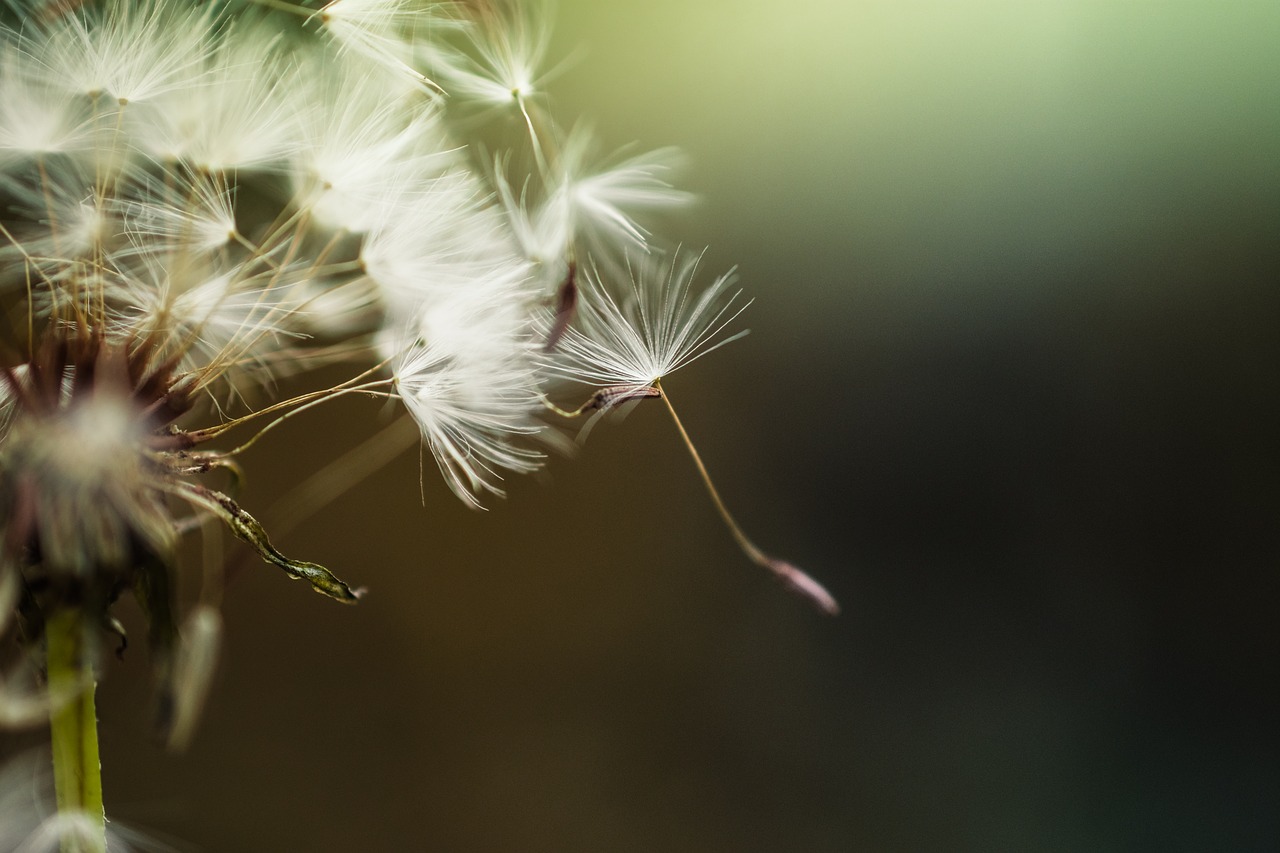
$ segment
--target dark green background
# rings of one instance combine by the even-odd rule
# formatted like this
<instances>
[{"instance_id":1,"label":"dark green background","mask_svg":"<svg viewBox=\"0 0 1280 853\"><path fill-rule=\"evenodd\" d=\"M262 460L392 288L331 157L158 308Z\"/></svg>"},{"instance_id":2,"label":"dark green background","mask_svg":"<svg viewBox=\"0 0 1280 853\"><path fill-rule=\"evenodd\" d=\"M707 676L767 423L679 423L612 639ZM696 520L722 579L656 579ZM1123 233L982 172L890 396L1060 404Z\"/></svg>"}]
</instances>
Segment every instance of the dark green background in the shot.
<instances>
[{"instance_id":1,"label":"dark green background","mask_svg":"<svg viewBox=\"0 0 1280 853\"><path fill-rule=\"evenodd\" d=\"M560 118L590 117L610 144L681 145L693 161L685 182L703 201L668 233L707 252L707 276L739 264L752 334L666 383L729 502L757 541L826 580L847 611L835 621L815 615L740 557L711 509L661 407L641 404L623 423L600 425L576 460L556 459L544 481L515 480L508 501L469 513L429 469L422 507L414 454L362 484L279 544L371 589L358 609L339 608L264 566L241 574L227 594L225 655L205 722L189 755L171 758L148 741L145 654L110 663L100 702L108 811L118 819L208 851L441 851L1266 850L1280 844L1280 749L1277 745L1280 313L1280 5L1259 2L653 2L632 4L561 0L554 54L586 50L552 85ZM251 456L245 505L256 509L368 433L379 406L344 402L293 421Z\"/></svg>"}]
</instances>

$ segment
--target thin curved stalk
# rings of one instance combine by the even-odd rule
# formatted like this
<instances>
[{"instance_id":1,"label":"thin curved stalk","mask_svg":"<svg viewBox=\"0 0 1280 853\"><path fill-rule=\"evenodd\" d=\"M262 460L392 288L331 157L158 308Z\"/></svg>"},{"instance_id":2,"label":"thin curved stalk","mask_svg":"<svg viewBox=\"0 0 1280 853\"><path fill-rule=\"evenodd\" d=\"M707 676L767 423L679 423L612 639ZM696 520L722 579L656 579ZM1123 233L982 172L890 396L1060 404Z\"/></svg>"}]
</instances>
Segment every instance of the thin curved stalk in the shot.
<instances>
[{"instance_id":1,"label":"thin curved stalk","mask_svg":"<svg viewBox=\"0 0 1280 853\"><path fill-rule=\"evenodd\" d=\"M840 609L836 600L824 587L805 572L789 562L769 555L751 541L731 514L716 488L704 463L679 417L666 391L659 382L655 382L653 387L658 389L662 398L693 461L718 513L742 551L751 561L768 570L787 587L804 598L821 611L829 615L837 615Z\"/></svg>"}]
</instances>

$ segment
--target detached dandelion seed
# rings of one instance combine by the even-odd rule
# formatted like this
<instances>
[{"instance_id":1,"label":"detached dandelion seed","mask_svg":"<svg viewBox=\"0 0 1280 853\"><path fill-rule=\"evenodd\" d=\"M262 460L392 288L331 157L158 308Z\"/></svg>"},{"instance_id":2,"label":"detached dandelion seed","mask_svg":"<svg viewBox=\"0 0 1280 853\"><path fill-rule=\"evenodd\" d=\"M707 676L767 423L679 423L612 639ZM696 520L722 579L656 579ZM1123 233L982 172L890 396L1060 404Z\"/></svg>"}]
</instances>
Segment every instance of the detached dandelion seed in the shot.
<instances>
[{"instance_id":1,"label":"detached dandelion seed","mask_svg":"<svg viewBox=\"0 0 1280 853\"><path fill-rule=\"evenodd\" d=\"M717 339L751 302L735 306L741 290L725 296L735 279L733 270L720 276L700 294L691 294L691 285L698 271L701 256L690 257L676 253L664 264L645 258L637 275L628 256L629 282L621 298L610 291L597 267L584 274L577 314L577 324L566 331L552 361L551 369L563 378L590 385L645 388L705 355L746 335L747 330Z\"/></svg>"},{"instance_id":2,"label":"detached dandelion seed","mask_svg":"<svg viewBox=\"0 0 1280 853\"><path fill-rule=\"evenodd\" d=\"M563 337L557 369L567 378L589 384L604 384L581 406L572 412L553 407L558 414L572 418L589 411L606 410L624 402L661 396L719 514L744 554L822 611L833 616L839 612L838 603L822 585L789 562L771 556L754 544L729 512L662 384L663 378L699 358L747 334L745 330L724 338L719 337L750 303L734 307L739 292L724 296L733 279L732 272L721 276L697 296L690 291L701 257L681 260L677 254L657 273L662 276L662 286L651 286L632 275L628 296L620 303L601 282L598 271L589 277L579 310L580 328L569 328Z\"/></svg>"},{"instance_id":3,"label":"detached dandelion seed","mask_svg":"<svg viewBox=\"0 0 1280 853\"><path fill-rule=\"evenodd\" d=\"M669 396L659 385L660 394L682 438L717 509L739 546L750 560L770 571L792 591L805 598L820 610L829 615L837 615L840 609L837 601L822 585L802 570L788 562L771 556L760 549L750 540L729 512L718 492L698 452L678 416Z\"/></svg>"}]
</instances>

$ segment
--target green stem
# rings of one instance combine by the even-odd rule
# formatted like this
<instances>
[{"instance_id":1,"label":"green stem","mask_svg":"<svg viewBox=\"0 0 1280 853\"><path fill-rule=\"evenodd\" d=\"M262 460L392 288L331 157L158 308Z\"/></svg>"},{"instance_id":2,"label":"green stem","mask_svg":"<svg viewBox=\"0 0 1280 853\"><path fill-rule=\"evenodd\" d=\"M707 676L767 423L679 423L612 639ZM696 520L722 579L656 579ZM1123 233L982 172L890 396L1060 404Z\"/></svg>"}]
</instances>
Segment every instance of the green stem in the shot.
<instances>
[{"instance_id":1,"label":"green stem","mask_svg":"<svg viewBox=\"0 0 1280 853\"><path fill-rule=\"evenodd\" d=\"M94 695L96 686L80 613L67 608L51 615L46 624L48 688L54 697L70 697L64 702L57 703L51 715L51 733L57 808L60 813L78 813L87 817L94 826L94 837L88 838L79 832L63 841L62 853L106 853L106 838Z\"/></svg>"}]
</instances>

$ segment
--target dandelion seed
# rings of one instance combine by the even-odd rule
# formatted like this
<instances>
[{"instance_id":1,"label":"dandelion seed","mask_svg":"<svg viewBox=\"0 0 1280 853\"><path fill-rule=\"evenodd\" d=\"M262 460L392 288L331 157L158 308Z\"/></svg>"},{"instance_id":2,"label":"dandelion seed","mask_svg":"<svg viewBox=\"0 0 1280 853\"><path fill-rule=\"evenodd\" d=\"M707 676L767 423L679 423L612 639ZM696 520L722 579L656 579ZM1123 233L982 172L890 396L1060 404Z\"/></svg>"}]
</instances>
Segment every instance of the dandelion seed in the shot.
<instances>
[{"instance_id":1,"label":"dandelion seed","mask_svg":"<svg viewBox=\"0 0 1280 853\"><path fill-rule=\"evenodd\" d=\"M132 243L125 252L157 256L187 253L196 256L211 254L235 238L237 231L231 191L223 177L216 172L180 170L166 170L163 181L143 176L132 186L119 186L117 195L105 204L108 211L121 219L121 232Z\"/></svg>"},{"instance_id":2,"label":"dandelion seed","mask_svg":"<svg viewBox=\"0 0 1280 853\"><path fill-rule=\"evenodd\" d=\"M189 80L154 99L148 109L130 112L130 125L138 146L155 158L166 161L183 161L203 173L219 173L239 169L268 167L300 148L296 100L308 90L298 76L302 72L297 57L288 57L279 39L250 24L232 23L203 63L182 68Z\"/></svg>"},{"instance_id":3,"label":"dandelion seed","mask_svg":"<svg viewBox=\"0 0 1280 853\"><path fill-rule=\"evenodd\" d=\"M324 28L341 47L393 72L405 75L431 90L441 90L437 84L412 66L416 55L415 45L438 29L457 27L457 22L444 13L450 4L420 0L335 0L318 11L317 16Z\"/></svg>"},{"instance_id":4,"label":"dandelion seed","mask_svg":"<svg viewBox=\"0 0 1280 853\"><path fill-rule=\"evenodd\" d=\"M550 207L545 203L533 207L527 198L528 180L517 196L506 175L507 168L504 158L498 157L493 162L493 179L499 203L506 217L508 226L523 255L540 271L539 289L547 289L564 279L573 255L572 249L574 236L571 217L565 215L561 206Z\"/></svg>"},{"instance_id":5,"label":"dandelion seed","mask_svg":"<svg viewBox=\"0 0 1280 853\"><path fill-rule=\"evenodd\" d=\"M122 344L140 337L155 341L158 350L176 361L185 374L211 370L217 379L232 383L235 371L261 363L270 353L301 335L292 325L297 307L289 271L245 275L238 267L222 270L192 258L182 258L176 263L173 253L143 252L128 259L134 262L106 284L107 310L104 324L109 338Z\"/></svg>"},{"instance_id":6,"label":"dandelion seed","mask_svg":"<svg viewBox=\"0 0 1280 853\"><path fill-rule=\"evenodd\" d=\"M419 310L435 296L443 303L455 304L460 299L469 299L481 309L468 312L469 316L481 316L487 309L502 313L512 309L519 310L527 289L528 263L518 255L497 211L487 205L480 186L472 175L451 175L420 187L419 195L406 200L399 215L387 218L368 234L361 247L360 257L365 272L381 287L388 304L399 310Z\"/></svg>"},{"instance_id":7,"label":"dandelion seed","mask_svg":"<svg viewBox=\"0 0 1280 853\"><path fill-rule=\"evenodd\" d=\"M840 609L836 600L821 584L799 568L788 562L771 556L753 543L730 513L714 484L701 458L665 390L660 389L662 398L718 512L742 551L753 562L769 571L790 590L804 598L823 613L832 616L838 615Z\"/></svg>"},{"instance_id":8,"label":"dandelion seed","mask_svg":"<svg viewBox=\"0 0 1280 853\"><path fill-rule=\"evenodd\" d=\"M168 731L167 741L170 748L178 751L185 750L190 743L209 691L216 666L222 633L222 620L216 609L208 605L199 605L187 618L182 633L182 641L174 667L173 703L174 707L171 720L167 727Z\"/></svg>"},{"instance_id":9,"label":"dandelion seed","mask_svg":"<svg viewBox=\"0 0 1280 853\"><path fill-rule=\"evenodd\" d=\"M91 164L67 157L52 157L45 160L43 170L0 177L0 186L9 194L16 212L25 220L15 225L17 242L0 246L0 258L15 257L34 260L47 277L54 278L73 259L89 258L105 249L108 243L119 231L118 217L108 210L101 195L95 188L96 178Z\"/></svg>"},{"instance_id":10,"label":"dandelion seed","mask_svg":"<svg viewBox=\"0 0 1280 853\"><path fill-rule=\"evenodd\" d=\"M674 254L666 265L632 276L627 294L620 300L605 286L597 269L583 276L577 326L568 328L551 360L550 371L564 378L595 386L616 385L645 388L701 357L745 335L746 331L716 340L750 303L734 306L740 291L724 296L734 280L734 272L725 273L697 296L689 292L701 257L688 258Z\"/></svg>"},{"instance_id":11,"label":"dandelion seed","mask_svg":"<svg viewBox=\"0 0 1280 853\"><path fill-rule=\"evenodd\" d=\"M43 25L38 56L50 79L68 92L95 98L105 95L121 105L144 102L190 84L190 70L201 66L217 45L218 12L212 3L192 6L160 0L143 0L139 2L109 3L102 12L73 10Z\"/></svg>"},{"instance_id":12,"label":"dandelion seed","mask_svg":"<svg viewBox=\"0 0 1280 853\"><path fill-rule=\"evenodd\" d=\"M508 0L480 0L475 6L476 24L464 30L471 52L463 57L456 55L441 65L448 91L454 97L493 107L516 107L523 110L526 103L541 91L540 87L547 79L539 71L551 39L547 16L535 16L536 3L519 3Z\"/></svg>"},{"instance_id":13,"label":"dandelion seed","mask_svg":"<svg viewBox=\"0 0 1280 853\"><path fill-rule=\"evenodd\" d=\"M612 162L605 161L593 166L596 141L585 127L579 126L568 137L559 158L559 176L548 204L549 210L557 210L568 219L568 230L592 240L595 247L629 243L647 250L648 231L637 222L636 215L649 212L672 210L686 206L693 200L692 194L673 187L667 178L681 167L684 160L676 148L664 148L627 157L615 155Z\"/></svg>"},{"instance_id":14,"label":"dandelion seed","mask_svg":"<svg viewBox=\"0 0 1280 853\"><path fill-rule=\"evenodd\" d=\"M521 443L544 429L534 418L542 408L536 382L536 351L527 333L485 314L464 325L428 315L423 333L392 338L388 346L397 353L391 365L399 396L422 430L424 440L454 493L468 505L480 509L479 495L484 492L502 496L502 472L528 473L541 467L545 454ZM431 336L432 319L437 329L453 332Z\"/></svg>"},{"instance_id":15,"label":"dandelion seed","mask_svg":"<svg viewBox=\"0 0 1280 853\"><path fill-rule=\"evenodd\" d=\"M433 182L447 174L458 162L457 146L447 141L438 107L426 102L387 97L377 77L359 77L342 72L321 76L322 84L298 104L296 117L301 143L292 154L290 174L298 204L325 226L362 234L408 213L434 189Z\"/></svg>"},{"instance_id":16,"label":"dandelion seed","mask_svg":"<svg viewBox=\"0 0 1280 853\"><path fill-rule=\"evenodd\" d=\"M623 401L661 396L720 516L744 554L825 613L833 616L840 611L837 602L818 582L792 564L769 555L751 541L728 510L661 382L664 377L719 347L740 337L746 332L715 340L747 305L733 309L736 293L724 300L723 295L733 276L726 273L695 298L689 290L697 269L698 259L682 262L674 255L665 270L662 287L644 287L633 275L631 296L621 306L598 280L598 274L589 279L590 289L584 293L579 328L570 328L565 335L552 369L564 378L604 386L577 411L560 413L573 416L592 410L604 409Z\"/></svg>"},{"instance_id":17,"label":"dandelion seed","mask_svg":"<svg viewBox=\"0 0 1280 853\"><path fill-rule=\"evenodd\" d=\"M0 159L81 149L88 143L89 119L88 103L67 96L64 91L49 79L44 67L27 52L25 39L15 36L6 36L0 44L0 93Z\"/></svg>"}]
</instances>

